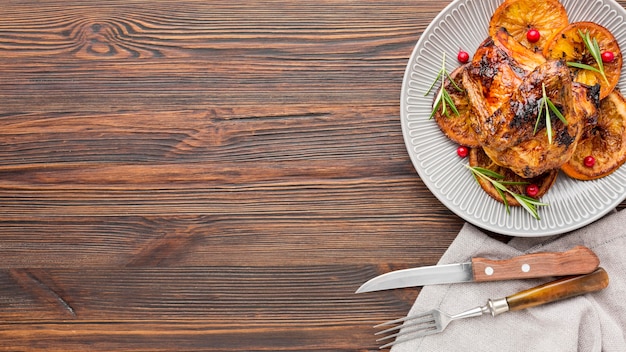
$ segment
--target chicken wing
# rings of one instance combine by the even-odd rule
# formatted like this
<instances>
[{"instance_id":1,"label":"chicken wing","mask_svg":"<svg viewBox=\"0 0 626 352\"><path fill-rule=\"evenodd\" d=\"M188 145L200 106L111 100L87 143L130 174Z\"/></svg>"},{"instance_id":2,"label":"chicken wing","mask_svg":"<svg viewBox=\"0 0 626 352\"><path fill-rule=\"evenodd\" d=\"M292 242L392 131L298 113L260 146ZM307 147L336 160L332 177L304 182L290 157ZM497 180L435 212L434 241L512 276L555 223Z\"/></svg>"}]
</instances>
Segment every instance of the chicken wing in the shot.
<instances>
[{"instance_id":1,"label":"chicken wing","mask_svg":"<svg viewBox=\"0 0 626 352\"><path fill-rule=\"evenodd\" d=\"M503 104L507 102L517 90L526 75L545 62L543 56L528 49L511 37L505 29L498 30L496 35L485 40L476 52L471 63L463 75L463 83L474 112L471 122L473 128L476 133L480 144L488 143L493 138L493 133L490 127L494 122L491 118Z\"/></svg>"}]
</instances>

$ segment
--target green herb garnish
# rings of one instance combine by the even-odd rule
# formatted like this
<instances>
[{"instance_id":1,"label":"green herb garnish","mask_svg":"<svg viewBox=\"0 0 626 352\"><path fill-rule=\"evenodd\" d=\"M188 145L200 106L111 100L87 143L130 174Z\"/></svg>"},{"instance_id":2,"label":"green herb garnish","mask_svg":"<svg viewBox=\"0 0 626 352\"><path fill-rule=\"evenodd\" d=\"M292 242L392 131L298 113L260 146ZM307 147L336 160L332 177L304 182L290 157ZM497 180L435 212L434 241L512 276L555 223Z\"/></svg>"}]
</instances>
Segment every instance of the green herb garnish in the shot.
<instances>
[{"instance_id":1,"label":"green herb garnish","mask_svg":"<svg viewBox=\"0 0 626 352\"><path fill-rule=\"evenodd\" d=\"M516 193L508 189L505 185L521 185L528 184L528 182L524 182L504 181L504 176L494 171L485 168L466 165L470 170L477 182L479 178L489 181L494 187L502 198L507 212L510 214L510 209L505 192L514 197L524 209L532 215L535 219L540 220L540 219L536 206L546 206L550 204L540 202L537 200L528 196Z\"/></svg>"},{"instance_id":2,"label":"green herb garnish","mask_svg":"<svg viewBox=\"0 0 626 352\"><path fill-rule=\"evenodd\" d=\"M430 115L429 119L432 119L438 109L439 110L441 108L442 113L449 117L448 107L458 116L460 115L451 97L447 91L444 86L444 79L447 77L449 80L458 91L463 91L450 76L446 69L446 57L444 51L442 58L442 65L439 71L437 76L427 91L423 96L427 96L433 89L437 82L441 80L441 84L440 89L436 97L433 105L433 109Z\"/></svg>"},{"instance_id":3,"label":"green herb garnish","mask_svg":"<svg viewBox=\"0 0 626 352\"><path fill-rule=\"evenodd\" d=\"M549 144L552 144L552 128L550 112L551 111L562 121L564 125L568 125L568 122L556 106L552 102L547 95L545 85L546 84L542 83L542 91L543 95L539 102L539 110L533 133L536 134L541 116L543 111L545 111L545 116L546 130L548 137Z\"/></svg>"},{"instance_id":4,"label":"green herb garnish","mask_svg":"<svg viewBox=\"0 0 626 352\"><path fill-rule=\"evenodd\" d=\"M575 62L567 62L568 66L589 70L595 72L600 73L604 79L606 83L610 85L605 73L599 45L595 37L591 39L589 32L585 30L584 34L581 30L577 30L584 43L587 49L592 56L595 60L598 66L598 68L586 64Z\"/></svg>"}]
</instances>

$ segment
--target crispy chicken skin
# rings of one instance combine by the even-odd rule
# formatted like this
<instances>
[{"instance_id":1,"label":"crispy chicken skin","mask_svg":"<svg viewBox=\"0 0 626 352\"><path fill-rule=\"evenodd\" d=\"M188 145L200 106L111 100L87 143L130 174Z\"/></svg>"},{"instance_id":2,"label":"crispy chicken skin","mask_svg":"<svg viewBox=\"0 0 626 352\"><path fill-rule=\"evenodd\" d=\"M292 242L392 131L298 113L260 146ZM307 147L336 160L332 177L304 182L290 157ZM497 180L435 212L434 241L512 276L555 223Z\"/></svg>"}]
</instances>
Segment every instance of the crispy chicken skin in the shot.
<instances>
[{"instance_id":1,"label":"crispy chicken skin","mask_svg":"<svg viewBox=\"0 0 626 352\"><path fill-rule=\"evenodd\" d=\"M491 139L483 147L486 153L498 164L509 168L520 176L528 178L537 176L549 170L558 168L570 158L575 149L583 131L584 121L582 113L574 108L574 96L568 68L563 61L548 61L526 76L512 97L495 113L485 120L491 123L485 126L490 130ZM547 96L565 117L566 125L551 112L552 144L548 139L546 127L546 109L539 115L539 108L543 94L542 85L545 85ZM536 130L537 119L539 119Z\"/></svg>"},{"instance_id":2,"label":"crispy chicken skin","mask_svg":"<svg viewBox=\"0 0 626 352\"><path fill-rule=\"evenodd\" d=\"M539 127L545 126L545 109L540 117L539 112L543 91L542 87L544 84L549 98L560 109L564 116L573 117L571 81L568 69L565 63L561 61L549 61L527 75L508 100L506 100L491 116L477 116L481 121L481 133L485 135L483 145L495 151L502 151L533 137L535 133L535 125L539 117ZM564 128L563 124L553 121L551 130L556 131ZM572 121L567 120L571 126Z\"/></svg>"},{"instance_id":3,"label":"crispy chicken skin","mask_svg":"<svg viewBox=\"0 0 626 352\"><path fill-rule=\"evenodd\" d=\"M584 127L581 139L584 139L590 136L598 122L600 101L600 85L590 86L575 82L572 82L572 91L574 95L574 107L577 113L584 117L583 118Z\"/></svg>"},{"instance_id":4,"label":"crispy chicken skin","mask_svg":"<svg viewBox=\"0 0 626 352\"><path fill-rule=\"evenodd\" d=\"M534 70L538 66L546 61L545 57L541 54L529 49L524 46L513 37L508 32L505 28L500 28L493 37L492 37L495 45L510 58L510 64L516 66L525 72L529 72Z\"/></svg>"},{"instance_id":5,"label":"crispy chicken skin","mask_svg":"<svg viewBox=\"0 0 626 352\"><path fill-rule=\"evenodd\" d=\"M546 61L542 55L535 53L523 46L507 33L506 29L501 29L492 37L487 38L478 48L468 68L469 75L481 89L485 107L489 113L493 113L508 95L509 97L519 84L524 76Z\"/></svg>"},{"instance_id":6,"label":"crispy chicken skin","mask_svg":"<svg viewBox=\"0 0 626 352\"><path fill-rule=\"evenodd\" d=\"M500 104L507 99L521 82L522 78L527 72L513 63L511 59L504 51L500 50L493 39L489 38L479 47L470 65L464 74L464 78L463 85L467 84L472 86L469 97L471 102L475 109L479 110L480 115L490 115L499 108ZM475 93L474 97L470 94Z\"/></svg>"},{"instance_id":7,"label":"crispy chicken skin","mask_svg":"<svg viewBox=\"0 0 626 352\"><path fill-rule=\"evenodd\" d=\"M557 169L570 158L580 139L586 122L593 119L594 109L586 88L580 87L573 88L570 72L565 62L558 60L547 61L541 56L522 46L510 37L505 30L500 30L495 37L487 39L477 51L470 68L463 74L463 84L473 108L472 126L485 153L497 164L507 168L524 178L531 178L550 170ZM559 110L567 121L566 125L551 112L552 144L548 139L546 127L546 108L539 115L544 85L549 99Z\"/></svg>"},{"instance_id":8,"label":"crispy chicken skin","mask_svg":"<svg viewBox=\"0 0 626 352\"><path fill-rule=\"evenodd\" d=\"M498 30L495 36L486 39L477 50L463 77L463 85L467 87L467 93L477 119L472 120L472 126L478 136L479 143L483 144L492 139L488 132L483 133L484 119L495 113L503 103L509 100L527 74L546 61L542 55L535 53L523 46L507 33L505 29Z\"/></svg>"}]
</instances>

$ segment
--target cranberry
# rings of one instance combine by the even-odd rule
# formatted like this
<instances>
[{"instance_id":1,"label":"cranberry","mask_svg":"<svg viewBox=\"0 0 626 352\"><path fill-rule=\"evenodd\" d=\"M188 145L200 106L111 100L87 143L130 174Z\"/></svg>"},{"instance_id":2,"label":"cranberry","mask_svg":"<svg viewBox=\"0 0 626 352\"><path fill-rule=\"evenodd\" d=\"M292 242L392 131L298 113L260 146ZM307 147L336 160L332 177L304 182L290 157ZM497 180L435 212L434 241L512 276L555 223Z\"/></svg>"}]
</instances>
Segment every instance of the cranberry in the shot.
<instances>
[{"instance_id":1,"label":"cranberry","mask_svg":"<svg viewBox=\"0 0 626 352\"><path fill-rule=\"evenodd\" d=\"M531 184L527 185L525 190L526 194L530 197L535 197L538 195L539 191L539 187L535 184Z\"/></svg>"},{"instance_id":2,"label":"cranberry","mask_svg":"<svg viewBox=\"0 0 626 352\"><path fill-rule=\"evenodd\" d=\"M614 53L610 51L606 51L601 54L602 61L605 63L609 63L613 61L615 57Z\"/></svg>"},{"instance_id":3,"label":"cranberry","mask_svg":"<svg viewBox=\"0 0 626 352\"><path fill-rule=\"evenodd\" d=\"M459 50L457 57L458 61L462 63L467 63L469 60L469 53L465 51L461 50Z\"/></svg>"},{"instance_id":4,"label":"cranberry","mask_svg":"<svg viewBox=\"0 0 626 352\"><path fill-rule=\"evenodd\" d=\"M467 147L463 146L459 146L457 149L457 155L462 158L463 158L467 157L469 153L469 149Z\"/></svg>"},{"instance_id":5,"label":"cranberry","mask_svg":"<svg viewBox=\"0 0 626 352\"><path fill-rule=\"evenodd\" d=\"M592 167L595 165L596 160L593 156L589 155L591 156L586 156L583 160L583 164L587 167L591 168Z\"/></svg>"},{"instance_id":6,"label":"cranberry","mask_svg":"<svg viewBox=\"0 0 626 352\"><path fill-rule=\"evenodd\" d=\"M535 29L530 29L527 33L526 37L529 42L534 43L539 41L541 36L539 31Z\"/></svg>"}]
</instances>

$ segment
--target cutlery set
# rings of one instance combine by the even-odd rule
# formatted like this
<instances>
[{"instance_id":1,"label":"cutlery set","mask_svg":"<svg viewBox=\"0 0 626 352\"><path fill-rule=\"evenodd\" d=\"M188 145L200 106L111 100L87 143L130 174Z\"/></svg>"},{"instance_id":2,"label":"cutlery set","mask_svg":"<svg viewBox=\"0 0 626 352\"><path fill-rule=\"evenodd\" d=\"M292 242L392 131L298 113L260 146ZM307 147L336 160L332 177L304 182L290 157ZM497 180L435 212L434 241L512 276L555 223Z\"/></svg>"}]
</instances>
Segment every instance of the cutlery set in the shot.
<instances>
[{"instance_id":1,"label":"cutlery set","mask_svg":"<svg viewBox=\"0 0 626 352\"><path fill-rule=\"evenodd\" d=\"M382 349L403 341L442 332L451 321L489 314L495 316L510 311L515 311L537 306L604 289L608 286L609 280L607 272L599 266L600 262L597 256L585 246L577 246L565 252L546 252L529 254L503 260L492 260L484 258L473 258L471 262L406 269L390 272L371 279L362 285L355 293L360 293L391 289L438 284L477 282L548 277L560 277L559 279L498 299L489 299L485 305L476 307L454 315L443 312L437 309L379 324L374 328L384 328L375 335L384 335L376 341L386 343L379 347Z\"/></svg>"}]
</instances>

